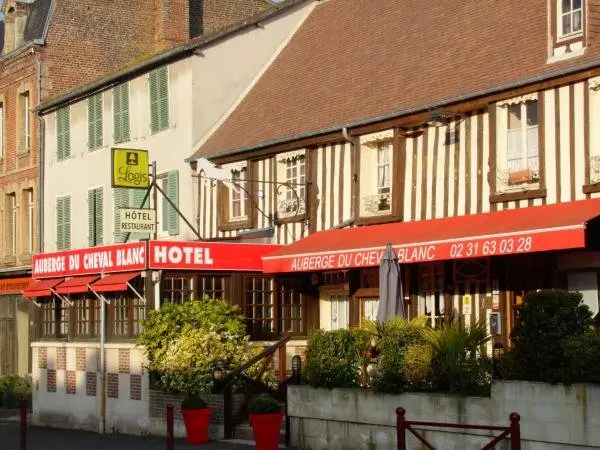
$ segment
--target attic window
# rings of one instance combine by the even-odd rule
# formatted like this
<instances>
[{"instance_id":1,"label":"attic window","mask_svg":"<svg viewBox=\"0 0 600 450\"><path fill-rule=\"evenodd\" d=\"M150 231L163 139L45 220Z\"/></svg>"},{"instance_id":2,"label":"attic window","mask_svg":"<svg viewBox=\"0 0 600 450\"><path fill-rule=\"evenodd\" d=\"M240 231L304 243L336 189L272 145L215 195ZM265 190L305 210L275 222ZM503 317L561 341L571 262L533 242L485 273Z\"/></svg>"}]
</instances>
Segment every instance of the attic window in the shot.
<instances>
[{"instance_id":1,"label":"attic window","mask_svg":"<svg viewBox=\"0 0 600 450\"><path fill-rule=\"evenodd\" d=\"M560 37L568 37L582 33L583 13L582 4L583 0L559 0L558 23Z\"/></svg>"}]
</instances>

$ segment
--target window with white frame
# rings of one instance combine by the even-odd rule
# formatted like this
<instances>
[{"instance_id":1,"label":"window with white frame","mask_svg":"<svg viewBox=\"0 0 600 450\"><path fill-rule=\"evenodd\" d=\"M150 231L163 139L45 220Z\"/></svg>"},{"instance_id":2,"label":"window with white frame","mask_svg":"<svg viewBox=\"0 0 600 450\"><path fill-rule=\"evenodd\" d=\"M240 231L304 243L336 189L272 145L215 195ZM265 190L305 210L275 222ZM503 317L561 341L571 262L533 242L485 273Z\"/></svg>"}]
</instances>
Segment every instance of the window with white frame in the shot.
<instances>
[{"instance_id":1,"label":"window with white frame","mask_svg":"<svg viewBox=\"0 0 600 450\"><path fill-rule=\"evenodd\" d=\"M30 150L31 135L30 112L30 96L28 91L19 94L18 103L19 138L19 152L26 152Z\"/></svg>"},{"instance_id":2,"label":"window with white frame","mask_svg":"<svg viewBox=\"0 0 600 450\"><path fill-rule=\"evenodd\" d=\"M393 180L393 131L389 130L361 137L360 142L360 216L365 217L392 214ZM371 180L376 179L376 184Z\"/></svg>"},{"instance_id":3,"label":"window with white frame","mask_svg":"<svg viewBox=\"0 0 600 450\"><path fill-rule=\"evenodd\" d=\"M330 298L330 329L332 330L341 329L345 329L349 328L350 321L349 316L349 297L346 295L331 295Z\"/></svg>"},{"instance_id":4,"label":"window with white frame","mask_svg":"<svg viewBox=\"0 0 600 450\"><path fill-rule=\"evenodd\" d=\"M248 191L247 182L247 171L244 167L239 170L232 170L232 181L230 189L229 202L229 216L230 220L243 220L247 218L248 214L247 208L248 198L247 189Z\"/></svg>"},{"instance_id":5,"label":"window with white frame","mask_svg":"<svg viewBox=\"0 0 600 450\"><path fill-rule=\"evenodd\" d=\"M300 150L286 153L277 156L277 182L285 184L284 195L279 196L277 206L277 211L278 217L282 218L291 217L305 213L306 201L306 150Z\"/></svg>"},{"instance_id":6,"label":"window with white frame","mask_svg":"<svg viewBox=\"0 0 600 450\"><path fill-rule=\"evenodd\" d=\"M565 37L580 34L583 29L583 0L558 0L558 20L557 22L559 30L559 37Z\"/></svg>"},{"instance_id":7,"label":"window with white frame","mask_svg":"<svg viewBox=\"0 0 600 450\"><path fill-rule=\"evenodd\" d=\"M18 215L17 206L17 198L16 193L12 193L7 195L7 207L8 211L7 220L7 227L8 237L6 245L6 256L15 256L17 252L17 236L18 226L17 219Z\"/></svg>"},{"instance_id":8,"label":"window with white frame","mask_svg":"<svg viewBox=\"0 0 600 450\"><path fill-rule=\"evenodd\" d=\"M600 183L600 127L594 125L600 122L600 77L595 77L588 80L589 96L589 151L590 155L589 168L589 180L590 184Z\"/></svg>"},{"instance_id":9,"label":"window with white frame","mask_svg":"<svg viewBox=\"0 0 600 450\"><path fill-rule=\"evenodd\" d=\"M35 228L34 205L34 194L33 189L29 189L25 191L25 195L27 207L27 245L28 253L30 254L34 253L35 247Z\"/></svg>"},{"instance_id":10,"label":"window with white frame","mask_svg":"<svg viewBox=\"0 0 600 450\"><path fill-rule=\"evenodd\" d=\"M539 141L539 116L537 94L534 94L498 103L497 149L498 185L498 191L520 190L539 184L539 160L540 156Z\"/></svg>"},{"instance_id":11,"label":"window with white frame","mask_svg":"<svg viewBox=\"0 0 600 450\"><path fill-rule=\"evenodd\" d=\"M0 102L0 159L3 159L4 155L4 103Z\"/></svg>"}]
</instances>

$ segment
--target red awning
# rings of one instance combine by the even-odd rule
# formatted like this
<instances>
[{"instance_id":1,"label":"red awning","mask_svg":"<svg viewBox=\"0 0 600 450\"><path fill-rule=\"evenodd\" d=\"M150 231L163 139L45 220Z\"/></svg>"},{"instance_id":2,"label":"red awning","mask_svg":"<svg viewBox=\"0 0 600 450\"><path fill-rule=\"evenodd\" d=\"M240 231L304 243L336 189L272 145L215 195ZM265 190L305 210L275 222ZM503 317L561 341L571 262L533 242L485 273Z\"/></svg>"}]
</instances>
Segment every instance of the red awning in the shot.
<instances>
[{"instance_id":1,"label":"red awning","mask_svg":"<svg viewBox=\"0 0 600 450\"><path fill-rule=\"evenodd\" d=\"M49 279L33 281L23 292L22 296L31 298L38 297L48 297L52 295L52 290L59 284L64 281L64 278L55 278L53 279Z\"/></svg>"},{"instance_id":2,"label":"red awning","mask_svg":"<svg viewBox=\"0 0 600 450\"><path fill-rule=\"evenodd\" d=\"M429 261L483 257L585 247L585 223L600 215L600 198L559 204L548 205L472 215L412 222L401 222L318 232L263 257L263 272L268 273L341 269L357 267L378 266L385 244L392 243L400 263L412 263Z\"/></svg>"},{"instance_id":3,"label":"red awning","mask_svg":"<svg viewBox=\"0 0 600 450\"><path fill-rule=\"evenodd\" d=\"M97 292L113 292L124 291L128 289L128 282L140 274L138 271L134 273L127 273L111 274L97 281L92 285L92 289Z\"/></svg>"},{"instance_id":4,"label":"red awning","mask_svg":"<svg viewBox=\"0 0 600 450\"><path fill-rule=\"evenodd\" d=\"M61 285L56 288L56 292L59 294L69 294L84 293L89 291L88 285L92 283L97 280L100 276L95 275L93 276L85 276L75 277L64 281Z\"/></svg>"}]
</instances>

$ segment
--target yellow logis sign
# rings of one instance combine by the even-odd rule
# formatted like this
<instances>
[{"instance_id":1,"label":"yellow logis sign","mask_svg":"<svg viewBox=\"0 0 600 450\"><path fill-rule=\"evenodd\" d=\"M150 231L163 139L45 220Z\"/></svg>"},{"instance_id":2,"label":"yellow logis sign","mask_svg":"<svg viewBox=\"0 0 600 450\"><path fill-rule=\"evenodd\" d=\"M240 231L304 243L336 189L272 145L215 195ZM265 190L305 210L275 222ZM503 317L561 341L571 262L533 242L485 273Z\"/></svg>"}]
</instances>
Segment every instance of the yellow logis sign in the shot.
<instances>
[{"instance_id":1,"label":"yellow logis sign","mask_svg":"<svg viewBox=\"0 0 600 450\"><path fill-rule=\"evenodd\" d=\"M117 148L112 148L112 187L147 189L149 186L150 175L149 177L148 150Z\"/></svg>"}]
</instances>

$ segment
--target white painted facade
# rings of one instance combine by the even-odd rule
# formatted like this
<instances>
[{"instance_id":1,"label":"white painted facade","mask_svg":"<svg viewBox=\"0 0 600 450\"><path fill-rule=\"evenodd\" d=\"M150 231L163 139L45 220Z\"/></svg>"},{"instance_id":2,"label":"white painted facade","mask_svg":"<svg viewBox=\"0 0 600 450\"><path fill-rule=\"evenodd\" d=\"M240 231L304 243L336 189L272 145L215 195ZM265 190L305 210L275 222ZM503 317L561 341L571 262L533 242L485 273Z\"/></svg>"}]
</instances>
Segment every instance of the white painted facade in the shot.
<instances>
[{"instance_id":1,"label":"white painted facade","mask_svg":"<svg viewBox=\"0 0 600 450\"><path fill-rule=\"evenodd\" d=\"M113 89L102 91L103 146L92 150L88 149L88 109L87 98L70 105L70 137L71 157L57 161L57 112L52 112L45 116L45 149L43 190L44 200L43 252L57 251L56 198L62 196L71 196L71 248L88 247L88 189L104 187L103 245L114 243L114 222L113 195L110 183L111 147L148 149L150 161L156 161L158 175L171 171L179 171L179 203L182 213L196 226L197 187L189 165L184 160L193 150L195 145L234 107L278 53L314 7L313 2L306 2L261 23L259 27L247 28L215 42L200 52L168 65L169 127L152 135L150 128L149 74L145 73L129 81L130 140L115 145L113 134ZM170 236L179 239L197 239L188 226L180 219L178 236ZM169 238L159 223L159 238ZM160 223L161 199L158 205Z\"/></svg>"}]
</instances>

